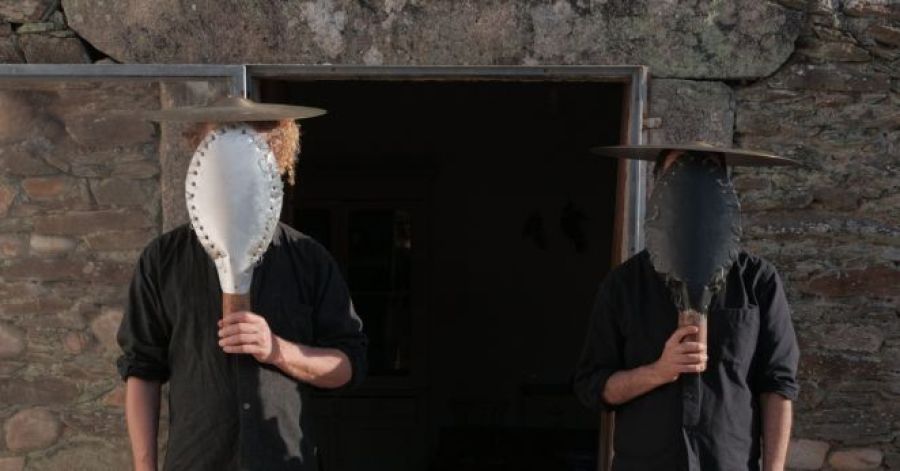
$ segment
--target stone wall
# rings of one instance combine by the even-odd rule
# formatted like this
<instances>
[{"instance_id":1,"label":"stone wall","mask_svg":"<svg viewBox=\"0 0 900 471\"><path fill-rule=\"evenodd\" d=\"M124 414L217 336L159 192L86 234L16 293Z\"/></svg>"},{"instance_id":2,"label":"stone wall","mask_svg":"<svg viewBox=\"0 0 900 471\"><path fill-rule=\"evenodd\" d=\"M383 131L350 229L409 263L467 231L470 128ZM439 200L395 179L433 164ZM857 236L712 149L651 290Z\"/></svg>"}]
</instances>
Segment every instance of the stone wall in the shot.
<instances>
[{"instance_id":1,"label":"stone wall","mask_svg":"<svg viewBox=\"0 0 900 471\"><path fill-rule=\"evenodd\" d=\"M787 283L802 350L802 392L794 435L803 439L793 447L797 469L880 469L900 469L900 255L900 31L900 2L851 1L812 1L794 55L773 75L755 83L735 86L736 108L735 140L739 145L769 149L801 160L810 166L809 170L741 172L739 179L743 195L749 247L775 261Z\"/></svg>"},{"instance_id":2,"label":"stone wall","mask_svg":"<svg viewBox=\"0 0 900 471\"><path fill-rule=\"evenodd\" d=\"M122 469L129 462L122 416L123 390L112 363L119 350L114 337L122 315L122 306L136 256L146 243L159 232L160 216L156 127L149 123L122 123L98 112L107 109L158 105L159 90L157 84L103 84L71 82L37 86L24 83L1 85L0 104L4 116L0 129L0 254L0 419L3 423L0 457L0 470L19 469L27 456L28 469Z\"/></svg>"},{"instance_id":3,"label":"stone wall","mask_svg":"<svg viewBox=\"0 0 900 471\"><path fill-rule=\"evenodd\" d=\"M65 17L56 0L1 0L0 5L0 59L3 63L85 63L93 61L86 45L67 26Z\"/></svg>"},{"instance_id":4,"label":"stone wall","mask_svg":"<svg viewBox=\"0 0 900 471\"><path fill-rule=\"evenodd\" d=\"M0 0L0 58L7 62L363 63L368 64L648 64L652 74L649 114L649 140L704 139L776 151L807 163L808 169L737 171L745 214L748 247L775 262L786 282L802 347L801 374L803 390L797 409L791 464L794 469L900 469L900 90L900 4L895 0L584 0L530 1L318 0L295 2L193 2L188 0L95 2L84 0ZM0 340L0 414L5 432L0 458L0 469L51 468L56 464L121 459L121 450L105 452L123 443L120 390L110 368L111 327L117 321L124 280L135 251L160 223L152 131L102 134L102 124L61 119L50 103L66 103L65 93L37 91L3 95L17 109L44 108L1 123L3 175L0 184L0 244L3 253ZM96 146L96 151L60 156L48 151L56 139L73 139L76 146ZM145 190L149 207L134 200L133 189ZM125 231L123 223L145 225L148 231ZM135 91L135 99L154 96L155 90ZM111 144L99 135L127 141ZM125 159L116 149L133 149Z\"/></svg>"}]
</instances>

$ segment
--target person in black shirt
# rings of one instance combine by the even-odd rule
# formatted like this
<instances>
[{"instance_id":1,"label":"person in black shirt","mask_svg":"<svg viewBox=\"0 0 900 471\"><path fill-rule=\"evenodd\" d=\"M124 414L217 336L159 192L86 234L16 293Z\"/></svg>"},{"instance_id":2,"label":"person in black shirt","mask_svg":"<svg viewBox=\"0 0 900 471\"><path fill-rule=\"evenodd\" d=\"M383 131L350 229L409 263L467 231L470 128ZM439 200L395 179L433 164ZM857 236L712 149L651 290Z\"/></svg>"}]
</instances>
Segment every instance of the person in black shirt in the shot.
<instances>
[{"instance_id":1,"label":"person in black shirt","mask_svg":"<svg viewBox=\"0 0 900 471\"><path fill-rule=\"evenodd\" d=\"M308 394L316 388L346 388L360 384L366 375L366 338L337 263L319 243L280 222L258 265L254 266L250 290L251 310L222 315L222 292L214 263L189 225L180 226L150 242L141 255L131 284L126 311L117 336L123 352L117 363L120 376L126 380L126 414L136 470L157 470L156 443L161 383L169 382L169 431L164 470L318 470L317 449L311 433ZM273 123L252 123L263 128L283 173L289 173L296 157L299 130L291 119ZM198 134L209 132L209 126L200 126Z\"/></svg>"},{"instance_id":2,"label":"person in black shirt","mask_svg":"<svg viewBox=\"0 0 900 471\"><path fill-rule=\"evenodd\" d=\"M796 400L799 389L796 378L799 352L783 285L774 267L765 260L741 250L725 274L723 284L709 305L707 344L683 339L698 333L698 326L678 327L678 312L665 280L655 268L646 249L610 272L599 289L582 353L575 372L574 388L581 401L593 409L615 411L613 469L618 471L725 470L758 470L763 447L763 470L772 471L784 469L791 424L791 401ZM662 175L684 151L663 149L657 162Z\"/></svg>"}]
</instances>

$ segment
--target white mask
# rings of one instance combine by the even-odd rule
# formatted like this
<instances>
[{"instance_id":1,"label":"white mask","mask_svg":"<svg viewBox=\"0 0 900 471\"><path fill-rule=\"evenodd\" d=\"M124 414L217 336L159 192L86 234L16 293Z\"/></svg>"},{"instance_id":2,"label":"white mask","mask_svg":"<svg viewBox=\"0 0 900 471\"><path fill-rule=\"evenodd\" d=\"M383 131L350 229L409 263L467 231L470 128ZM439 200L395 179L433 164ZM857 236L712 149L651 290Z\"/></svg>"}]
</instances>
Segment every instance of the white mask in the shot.
<instances>
[{"instance_id":1,"label":"white mask","mask_svg":"<svg viewBox=\"0 0 900 471\"><path fill-rule=\"evenodd\" d=\"M246 124L229 124L217 128L206 136L193 154L186 180L186 201L193 229L205 250L214 261L223 293L244 294L249 293L253 269L271 242L281 212L283 187L276 159L266 143L265 135Z\"/></svg>"}]
</instances>

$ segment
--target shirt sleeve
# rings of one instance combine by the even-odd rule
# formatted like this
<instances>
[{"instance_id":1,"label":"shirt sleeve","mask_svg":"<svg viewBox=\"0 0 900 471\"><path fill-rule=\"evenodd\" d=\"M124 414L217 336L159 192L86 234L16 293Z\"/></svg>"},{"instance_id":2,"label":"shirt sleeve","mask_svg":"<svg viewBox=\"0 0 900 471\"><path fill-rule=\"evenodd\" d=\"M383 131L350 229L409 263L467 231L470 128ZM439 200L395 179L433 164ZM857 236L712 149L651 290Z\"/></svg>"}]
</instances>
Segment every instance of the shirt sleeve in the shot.
<instances>
[{"instance_id":1,"label":"shirt sleeve","mask_svg":"<svg viewBox=\"0 0 900 471\"><path fill-rule=\"evenodd\" d=\"M125 313L117 334L117 340L123 352L117 361L118 372L124 381L131 376L144 379L164 382L168 380L170 372L167 357L168 353L169 331L164 317L158 284L158 271L156 265L155 246L151 245L141 255L130 285Z\"/></svg>"},{"instance_id":2,"label":"shirt sleeve","mask_svg":"<svg viewBox=\"0 0 900 471\"><path fill-rule=\"evenodd\" d=\"M614 410L616 407L604 401L602 393L610 376L621 369L623 364L623 339L618 320L618 313L613 300L615 296L614 290L615 284L609 275L602 284L596 297L581 355L576 368L574 380L574 390L582 403L594 410Z\"/></svg>"},{"instance_id":3,"label":"shirt sleeve","mask_svg":"<svg viewBox=\"0 0 900 471\"><path fill-rule=\"evenodd\" d=\"M760 312L760 328L754 362L752 379L755 393L777 393L791 400L796 400L799 393L799 386L796 378L799 359L799 350L789 308L781 279L773 267L761 276L756 288Z\"/></svg>"},{"instance_id":4,"label":"shirt sleeve","mask_svg":"<svg viewBox=\"0 0 900 471\"><path fill-rule=\"evenodd\" d=\"M314 346L337 349L341 351L349 358L352 369L352 376L350 381L340 389L358 386L365 379L367 371L367 338L363 331L362 321L356 313L346 284L334 259L322 247L321 251L325 262L320 264L316 297L317 301L313 314Z\"/></svg>"}]
</instances>

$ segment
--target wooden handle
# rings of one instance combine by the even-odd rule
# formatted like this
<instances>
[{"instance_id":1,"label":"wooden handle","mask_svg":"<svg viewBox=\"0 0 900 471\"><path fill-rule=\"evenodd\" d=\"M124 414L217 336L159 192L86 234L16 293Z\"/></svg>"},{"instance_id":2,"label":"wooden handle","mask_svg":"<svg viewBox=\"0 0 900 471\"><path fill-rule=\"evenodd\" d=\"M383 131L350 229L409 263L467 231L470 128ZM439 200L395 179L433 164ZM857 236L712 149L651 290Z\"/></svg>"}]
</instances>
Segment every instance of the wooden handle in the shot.
<instances>
[{"instance_id":1,"label":"wooden handle","mask_svg":"<svg viewBox=\"0 0 900 471\"><path fill-rule=\"evenodd\" d=\"M692 310L688 310L679 312L679 328L688 325L696 325L699 329L698 334L688 335L684 337L684 341L698 342L704 344L707 342L707 316L699 312Z\"/></svg>"},{"instance_id":2,"label":"wooden handle","mask_svg":"<svg viewBox=\"0 0 900 471\"><path fill-rule=\"evenodd\" d=\"M222 296L223 317L230 313L240 311L250 311L251 309L249 294L241 294L223 293Z\"/></svg>"}]
</instances>

